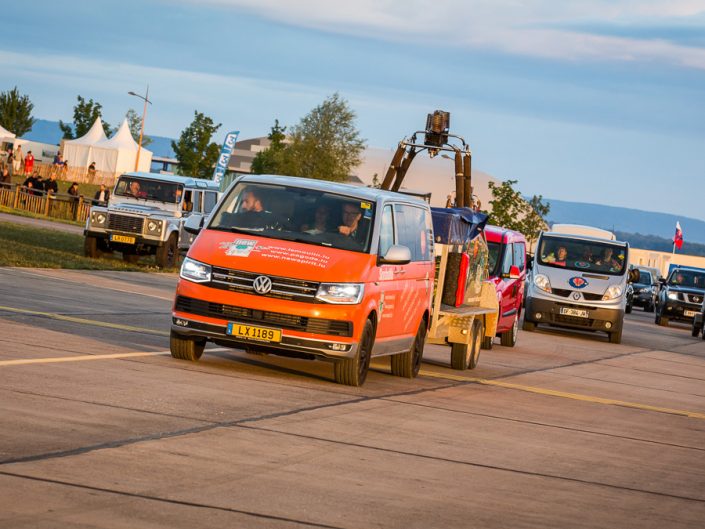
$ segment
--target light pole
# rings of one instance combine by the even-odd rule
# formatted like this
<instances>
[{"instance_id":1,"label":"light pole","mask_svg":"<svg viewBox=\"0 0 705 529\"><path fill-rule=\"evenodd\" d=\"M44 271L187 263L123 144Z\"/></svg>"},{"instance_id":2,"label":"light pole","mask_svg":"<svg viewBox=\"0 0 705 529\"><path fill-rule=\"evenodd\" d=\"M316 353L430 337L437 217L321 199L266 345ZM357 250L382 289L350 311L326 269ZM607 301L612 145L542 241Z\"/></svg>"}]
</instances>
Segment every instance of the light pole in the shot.
<instances>
[{"instance_id":1,"label":"light pole","mask_svg":"<svg viewBox=\"0 0 705 529\"><path fill-rule=\"evenodd\" d=\"M141 122L141 126L138 144L138 148L135 165L135 171L138 171L140 154L141 146L143 137L144 125L146 117L147 107L147 103L152 104L150 100L149 102L148 95L149 88L147 84L146 96L143 96L132 91L129 91L128 94L139 98L144 100L144 105L142 117Z\"/></svg>"}]
</instances>

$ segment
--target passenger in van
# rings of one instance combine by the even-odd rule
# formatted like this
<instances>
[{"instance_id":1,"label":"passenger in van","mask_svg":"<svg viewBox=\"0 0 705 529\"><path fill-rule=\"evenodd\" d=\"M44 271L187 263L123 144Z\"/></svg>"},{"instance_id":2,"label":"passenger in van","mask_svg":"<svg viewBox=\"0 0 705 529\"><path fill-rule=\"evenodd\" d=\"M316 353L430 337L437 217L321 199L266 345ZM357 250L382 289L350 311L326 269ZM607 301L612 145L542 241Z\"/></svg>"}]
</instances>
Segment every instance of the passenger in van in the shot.
<instances>
[{"instance_id":1,"label":"passenger in van","mask_svg":"<svg viewBox=\"0 0 705 529\"><path fill-rule=\"evenodd\" d=\"M314 216L314 222L312 226L305 224L302 226L301 231L312 235L317 235L329 231L330 207L328 204L320 203L316 209Z\"/></svg>"},{"instance_id":2,"label":"passenger in van","mask_svg":"<svg viewBox=\"0 0 705 529\"><path fill-rule=\"evenodd\" d=\"M621 264L617 260L613 258L613 249L607 246L603 251L603 256L596 261L596 265L602 266L610 270L616 270L621 268Z\"/></svg>"},{"instance_id":3,"label":"passenger in van","mask_svg":"<svg viewBox=\"0 0 705 529\"><path fill-rule=\"evenodd\" d=\"M556 258L553 264L560 266L566 266L566 262L568 254L568 252L565 246L559 246L556 253Z\"/></svg>"},{"instance_id":4,"label":"passenger in van","mask_svg":"<svg viewBox=\"0 0 705 529\"><path fill-rule=\"evenodd\" d=\"M347 202L343 204L342 211L342 225L338 226L338 232L343 235L348 236L357 240L362 235L359 231L359 224L362 217L362 210L359 203Z\"/></svg>"}]
</instances>

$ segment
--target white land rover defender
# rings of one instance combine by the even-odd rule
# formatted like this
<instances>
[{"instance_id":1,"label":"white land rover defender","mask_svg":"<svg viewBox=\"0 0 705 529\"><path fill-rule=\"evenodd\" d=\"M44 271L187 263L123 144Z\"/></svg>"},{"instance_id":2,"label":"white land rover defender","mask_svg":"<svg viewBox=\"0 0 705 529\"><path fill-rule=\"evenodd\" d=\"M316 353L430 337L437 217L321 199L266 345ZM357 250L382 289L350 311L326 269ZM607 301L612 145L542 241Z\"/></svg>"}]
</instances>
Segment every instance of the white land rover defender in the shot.
<instances>
[{"instance_id":1,"label":"white land rover defender","mask_svg":"<svg viewBox=\"0 0 705 529\"><path fill-rule=\"evenodd\" d=\"M194 237L183 230L184 220L190 216L206 217L215 206L219 197L219 186L212 181L189 177L135 172L121 175L116 183L108 205L96 203L91 209L84 232L85 238L85 256L98 259L103 253L120 251L125 261L133 262L143 255L155 255L158 267L169 268L178 265L178 250L187 250Z\"/></svg>"}]
</instances>

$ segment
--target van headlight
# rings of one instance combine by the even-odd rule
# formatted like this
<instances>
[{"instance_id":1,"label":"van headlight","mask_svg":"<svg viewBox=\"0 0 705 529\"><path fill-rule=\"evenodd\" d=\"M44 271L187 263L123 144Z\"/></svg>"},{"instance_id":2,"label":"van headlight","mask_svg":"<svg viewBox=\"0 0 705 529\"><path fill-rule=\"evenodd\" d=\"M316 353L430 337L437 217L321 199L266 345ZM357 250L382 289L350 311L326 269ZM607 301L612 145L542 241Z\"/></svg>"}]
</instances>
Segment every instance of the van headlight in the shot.
<instances>
[{"instance_id":1,"label":"van headlight","mask_svg":"<svg viewBox=\"0 0 705 529\"><path fill-rule=\"evenodd\" d=\"M91 225L98 227L104 227L105 223L106 223L107 217L105 213L101 211L95 212L91 211Z\"/></svg>"},{"instance_id":2,"label":"van headlight","mask_svg":"<svg viewBox=\"0 0 705 529\"><path fill-rule=\"evenodd\" d=\"M364 294L364 284L356 283L321 283L316 294L316 299L327 303L338 304L359 304Z\"/></svg>"},{"instance_id":3,"label":"van headlight","mask_svg":"<svg viewBox=\"0 0 705 529\"><path fill-rule=\"evenodd\" d=\"M534 283L536 287L550 294L552 291L549 279L546 275L542 274L537 274L534 278Z\"/></svg>"},{"instance_id":4,"label":"van headlight","mask_svg":"<svg viewBox=\"0 0 705 529\"><path fill-rule=\"evenodd\" d=\"M211 266L186 257L183 262L180 271L180 277L187 280L198 283L209 282L211 279Z\"/></svg>"},{"instance_id":5,"label":"van headlight","mask_svg":"<svg viewBox=\"0 0 705 529\"><path fill-rule=\"evenodd\" d=\"M162 230L163 222L162 220L149 220L147 223L147 234L157 235L161 234Z\"/></svg>"},{"instance_id":6,"label":"van headlight","mask_svg":"<svg viewBox=\"0 0 705 529\"><path fill-rule=\"evenodd\" d=\"M614 285L608 288L602 298L602 300L606 301L615 299L619 298L622 294L622 287Z\"/></svg>"}]
</instances>

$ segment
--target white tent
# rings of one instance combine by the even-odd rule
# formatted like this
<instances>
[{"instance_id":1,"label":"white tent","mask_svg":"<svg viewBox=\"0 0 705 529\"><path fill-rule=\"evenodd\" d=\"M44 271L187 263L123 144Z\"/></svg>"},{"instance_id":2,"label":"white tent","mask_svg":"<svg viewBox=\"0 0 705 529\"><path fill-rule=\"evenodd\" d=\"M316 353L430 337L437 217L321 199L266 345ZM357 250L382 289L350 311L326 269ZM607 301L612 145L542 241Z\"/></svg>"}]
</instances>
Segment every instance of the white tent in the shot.
<instances>
[{"instance_id":1,"label":"white tent","mask_svg":"<svg viewBox=\"0 0 705 529\"><path fill-rule=\"evenodd\" d=\"M16 136L15 134L9 131L0 125L0 143L5 142L11 142Z\"/></svg>"},{"instance_id":2,"label":"white tent","mask_svg":"<svg viewBox=\"0 0 705 529\"><path fill-rule=\"evenodd\" d=\"M101 119L98 117L88 132L83 136L79 138L71 140L64 140L62 150L63 159L68 163L69 167L87 167L92 160L89 160L91 150L93 145L99 142L105 141L107 138L104 131Z\"/></svg>"},{"instance_id":3,"label":"white tent","mask_svg":"<svg viewBox=\"0 0 705 529\"><path fill-rule=\"evenodd\" d=\"M110 138L96 143L91 147L90 156L91 158L88 163L92 162L96 162L96 170L113 173L115 174L135 170L135 165L138 149L138 145L134 140L132 136L126 118L116 133ZM141 147L139 154L139 165L138 170L148 172L151 166L152 152Z\"/></svg>"}]
</instances>

